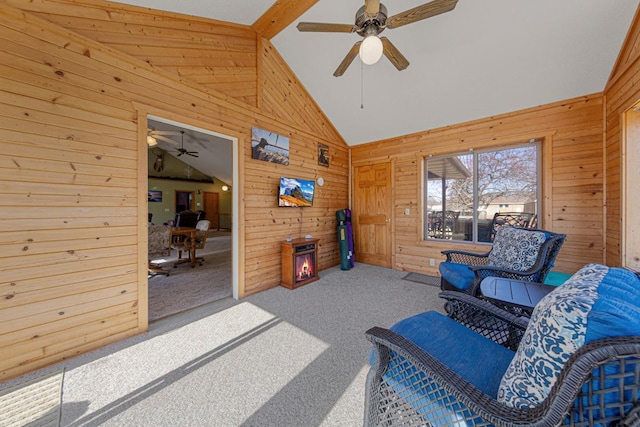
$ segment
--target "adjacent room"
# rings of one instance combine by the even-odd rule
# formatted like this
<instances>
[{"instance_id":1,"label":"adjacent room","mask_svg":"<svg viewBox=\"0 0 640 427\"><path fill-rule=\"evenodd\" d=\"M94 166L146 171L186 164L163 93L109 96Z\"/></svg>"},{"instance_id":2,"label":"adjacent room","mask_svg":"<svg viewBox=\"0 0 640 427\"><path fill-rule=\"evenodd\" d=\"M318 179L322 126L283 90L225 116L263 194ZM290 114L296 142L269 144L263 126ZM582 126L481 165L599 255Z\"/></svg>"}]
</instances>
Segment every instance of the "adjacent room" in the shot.
<instances>
[{"instance_id":1,"label":"adjacent room","mask_svg":"<svg viewBox=\"0 0 640 427\"><path fill-rule=\"evenodd\" d=\"M149 322L207 303L231 296L233 292L231 269L232 251L232 215L233 143L229 140L202 129L149 116L147 120L148 132L148 197L149 231L150 262L149 275ZM191 248L191 233L202 233L195 237L196 242Z\"/></svg>"},{"instance_id":2,"label":"adjacent room","mask_svg":"<svg viewBox=\"0 0 640 427\"><path fill-rule=\"evenodd\" d=\"M558 425L566 421L638 424L640 342L637 273L640 269L637 202L640 114L640 17L638 0L395 0L234 0L186 1L124 0L0 0L0 189L3 220L0 226L0 407L40 401L38 418L53 420L51 425L212 425L362 425L400 425L409 418L414 425ZM559 334L564 359L540 379L526 378L533 349L527 346L547 321L561 319L560 331L583 325L570 339ZM419 371L419 378L461 378L459 383L440 382L444 401L426 399L432 383L404 380ZM590 351L583 377L557 382L581 355ZM582 401L582 380L589 409L562 407ZM14 412L25 425L28 412L17 408ZM468 398L449 391L473 389ZM613 389L625 391L615 396L601 394ZM581 309L564 311L568 301Z\"/></svg>"}]
</instances>

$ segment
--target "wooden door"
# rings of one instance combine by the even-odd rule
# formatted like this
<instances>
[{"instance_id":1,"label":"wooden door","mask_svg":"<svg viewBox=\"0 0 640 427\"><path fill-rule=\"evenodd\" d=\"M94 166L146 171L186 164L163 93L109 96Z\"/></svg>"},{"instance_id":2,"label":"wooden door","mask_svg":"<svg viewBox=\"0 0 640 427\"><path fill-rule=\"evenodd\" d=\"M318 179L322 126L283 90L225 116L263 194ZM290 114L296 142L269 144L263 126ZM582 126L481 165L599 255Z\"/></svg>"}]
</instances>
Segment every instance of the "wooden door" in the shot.
<instances>
[{"instance_id":1,"label":"wooden door","mask_svg":"<svg viewBox=\"0 0 640 427\"><path fill-rule=\"evenodd\" d=\"M205 218L210 221L210 230L219 230L219 193L209 192L204 192L203 197L203 209L206 213Z\"/></svg>"},{"instance_id":2,"label":"wooden door","mask_svg":"<svg viewBox=\"0 0 640 427\"><path fill-rule=\"evenodd\" d=\"M356 261L386 267L391 267L391 214L392 213L390 162L378 164L354 167L354 204L353 215L355 254Z\"/></svg>"}]
</instances>

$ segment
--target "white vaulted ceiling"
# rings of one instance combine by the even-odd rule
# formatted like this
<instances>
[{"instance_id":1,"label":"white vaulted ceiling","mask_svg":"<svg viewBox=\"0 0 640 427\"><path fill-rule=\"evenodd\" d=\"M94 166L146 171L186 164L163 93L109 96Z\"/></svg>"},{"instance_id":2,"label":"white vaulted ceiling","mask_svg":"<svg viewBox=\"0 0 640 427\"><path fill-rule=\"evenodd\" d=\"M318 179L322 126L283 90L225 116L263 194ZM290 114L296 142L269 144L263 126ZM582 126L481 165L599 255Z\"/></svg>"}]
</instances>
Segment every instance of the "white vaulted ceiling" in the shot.
<instances>
[{"instance_id":1,"label":"white vaulted ceiling","mask_svg":"<svg viewBox=\"0 0 640 427\"><path fill-rule=\"evenodd\" d=\"M390 39L411 63L405 71L397 71L384 56L376 65L362 67L357 57L342 77L336 78L332 74L353 44L362 38L354 33L301 33L294 27L301 21L353 24L356 9L364 4L363 0L321 0L272 39L273 44L349 145L354 145L467 121L602 91L606 84L638 5L638 0L461 0L453 11L394 29L388 29L382 34ZM275 0L127 0L119 2L135 5L251 25L273 4ZM387 0L386 5L390 16L424 3L424 0Z\"/></svg>"}]
</instances>

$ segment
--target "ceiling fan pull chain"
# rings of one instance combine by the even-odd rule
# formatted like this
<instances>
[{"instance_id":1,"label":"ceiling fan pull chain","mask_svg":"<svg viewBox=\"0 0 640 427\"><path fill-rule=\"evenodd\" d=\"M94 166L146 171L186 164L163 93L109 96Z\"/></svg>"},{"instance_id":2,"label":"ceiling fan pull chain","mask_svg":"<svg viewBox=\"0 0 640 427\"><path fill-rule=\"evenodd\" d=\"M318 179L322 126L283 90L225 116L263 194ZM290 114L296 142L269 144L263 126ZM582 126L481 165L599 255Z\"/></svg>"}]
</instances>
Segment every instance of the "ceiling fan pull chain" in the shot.
<instances>
[{"instance_id":1,"label":"ceiling fan pull chain","mask_svg":"<svg viewBox=\"0 0 640 427\"><path fill-rule=\"evenodd\" d=\"M364 65L361 61L361 109L365 108L364 107L364 101L363 97L364 92L363 88L364 84L363 79L364 81L364 71L363 73L364 67Z\"/></svg>"}]
</instances>

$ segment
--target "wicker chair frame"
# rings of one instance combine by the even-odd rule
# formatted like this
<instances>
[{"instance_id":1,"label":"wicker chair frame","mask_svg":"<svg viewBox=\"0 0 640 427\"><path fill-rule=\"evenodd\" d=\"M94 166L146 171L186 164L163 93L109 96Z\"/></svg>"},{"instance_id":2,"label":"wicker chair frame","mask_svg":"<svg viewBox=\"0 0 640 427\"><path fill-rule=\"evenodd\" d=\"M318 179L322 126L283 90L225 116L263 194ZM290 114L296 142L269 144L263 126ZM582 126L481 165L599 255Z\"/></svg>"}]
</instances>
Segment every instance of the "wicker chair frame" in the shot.
<instances>
[{"instance_id":1,"label":"wicker chair frame","mask_svg":"<svg viewBox=\"0 0 640 427\"><path fill-rule=\"evenodd\" d=\"M640 426L640 337L627 337L609 338L592 342L582 347L570 357L549 395L540 405L526 409L511 408L486 395L425 351L403 337L387 329L375 327L366 332L367 339L373 343L375 359L367 377L364 426L426 426L452 426L547 427L563 425L581 427L598 425ZM445 292L440 295L450 302L453 308L450 316L502 345L513 347L526 328L527 320L512 315L486 302L458 292ZM413 378L420 388L419 392L411 388L399 391L382 377L387 373L400 381ZM449 411L465 415L460 419L452 420L432 403L434 399ZM606 410L615 409L619 415L604 416ZM604 403L611 393L616 394L616 401ZM387 372L390 364L395 367Z\"/></svg>"},{"instance_id":2,"label":"wicker chair frame","mask_svg":"<svg viewBox=\"0 0 640 427\"><path fill-rule=\"evenodd\" d=\"M510 279L537 282L542 283L553 266L553 263L559 252L566 238L566 234L561 234L539 229L527 229L533 231L541 231L549 234L550 236L541 247L536 261L532 267L525 271L512 270L494 266L487 265L489 255L491 251L484 253L475 253L466 251L454 250L446 250L441 253L446 256L446 262L450 262L464 264L468 265L475 275L473 283L467 292L473 296L480 296L480 284L483 279L487 277L501 277ZM444 291L461 291L443 278L441 278L441 289Z\"/></svg>"}]
</instances>

